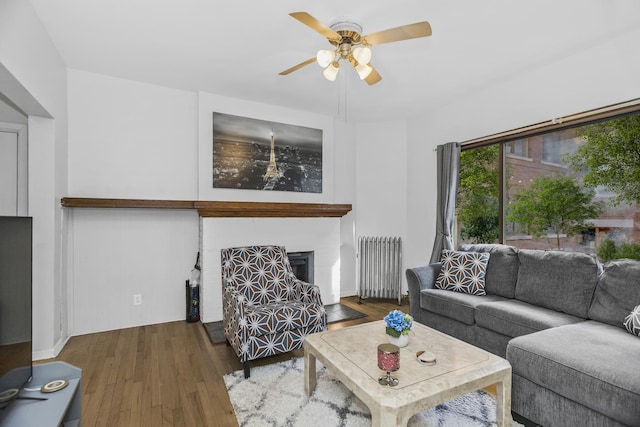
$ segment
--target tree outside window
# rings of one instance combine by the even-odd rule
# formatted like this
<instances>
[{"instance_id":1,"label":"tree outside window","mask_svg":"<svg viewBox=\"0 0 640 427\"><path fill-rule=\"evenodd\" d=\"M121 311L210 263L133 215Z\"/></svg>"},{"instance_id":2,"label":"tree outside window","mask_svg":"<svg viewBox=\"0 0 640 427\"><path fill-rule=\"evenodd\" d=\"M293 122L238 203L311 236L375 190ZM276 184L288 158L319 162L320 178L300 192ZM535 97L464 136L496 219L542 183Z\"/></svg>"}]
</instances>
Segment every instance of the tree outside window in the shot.
<instances>
[{"instance_id":1,"label":"tree outside window","mask_svg":"<svg viewBox=\"0 0 640 427\"><path fill-rule=\"evenodd\" d=\"M594 201L595 191L581 188L573 177L565 176L559 176L555 177L539 176L533 180L529 186L519 189L513 196L507 210L507 220L524 226L530 234L539 239L544 238L555 240L556 248L561 250L561 236L571 237L580 234L591 226L590 220L596 218L605 210L602 202Z\"/></svg>"}]
</instances>

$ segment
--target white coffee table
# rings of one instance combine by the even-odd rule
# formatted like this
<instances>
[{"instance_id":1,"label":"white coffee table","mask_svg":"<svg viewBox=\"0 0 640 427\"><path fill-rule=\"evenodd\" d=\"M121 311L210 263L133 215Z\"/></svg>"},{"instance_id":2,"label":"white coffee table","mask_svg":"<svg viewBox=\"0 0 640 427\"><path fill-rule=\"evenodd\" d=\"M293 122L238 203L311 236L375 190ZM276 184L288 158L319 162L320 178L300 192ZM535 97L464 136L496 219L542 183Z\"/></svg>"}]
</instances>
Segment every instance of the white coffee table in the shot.
<instances>
[{"instance_id":1,"label":"white coffee table","mask_svg":"<svg viewBox=\"0 0 640 427\"><path fill-rule=\"evenodd\" d=\"M317 385L316 358L326 367L371 410L372 426L405 426L412 415L467 393L495 384L497 389L497 426L511 426L511 366L506 360L483 350L418 323L414 321L408 347L400 348L400 369L392 374L400 380L396 387L380 386L377 378L384 373L377 367L377 345L388 342L385 332L385 321L376 321L355 326L307 335L304 346L305 364L305 393L310 396ZM421 364L415 359L418 350L426 350L436 355L437 363L431 367Z\"/></svg>"}]
</instances>

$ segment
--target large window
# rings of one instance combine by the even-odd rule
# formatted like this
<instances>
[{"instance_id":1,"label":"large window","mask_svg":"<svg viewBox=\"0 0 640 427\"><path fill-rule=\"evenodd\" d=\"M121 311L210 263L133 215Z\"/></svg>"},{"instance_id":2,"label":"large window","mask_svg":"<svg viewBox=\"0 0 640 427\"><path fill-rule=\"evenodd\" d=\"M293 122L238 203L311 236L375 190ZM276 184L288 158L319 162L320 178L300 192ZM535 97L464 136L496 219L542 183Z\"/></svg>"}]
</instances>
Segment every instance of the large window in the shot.
<instances>
[{"instance_id":1,"label":"large window","mask_svg":"<svg viewBox=\"0 0 640 427\"><path fill-rule=\"evenodd\" d=\"M591 122L585 120L578 124L550 129L538 126L537 132L506 136L487 143L465 145L461 155L459 192L457 206L457 225L460 242L490 243L499 242L522 248L535 248L571 250L597 254L602 261L623 257L640 259L640 131L640 109L637 105L632 113L612 114L604 120L600 114Z\"/></svg>"}]
</instances>

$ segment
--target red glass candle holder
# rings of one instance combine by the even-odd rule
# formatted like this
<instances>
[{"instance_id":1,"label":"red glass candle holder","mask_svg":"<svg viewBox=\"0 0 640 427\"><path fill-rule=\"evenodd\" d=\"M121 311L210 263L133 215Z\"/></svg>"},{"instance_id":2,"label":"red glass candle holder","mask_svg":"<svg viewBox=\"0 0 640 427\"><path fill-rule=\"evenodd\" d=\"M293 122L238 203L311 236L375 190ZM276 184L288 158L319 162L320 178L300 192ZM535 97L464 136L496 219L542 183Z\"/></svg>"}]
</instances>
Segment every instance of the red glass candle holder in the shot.
<instances>
[{"instance_id":1,"label":"red glass candle holder","mask_svg":"<svg viewBox=\"0 0 640 427\"><path fill-rule=\"evenodd\" d=\"M388 343L380 344L377 349L377 360L379 369L386 371L386 375L380 376L378 380L379 384L387 386L396 386L400 381L395 377L391 376L391 372L397 371L400 367L400 350L398 346Z\"/></svg>"}]
</instances>

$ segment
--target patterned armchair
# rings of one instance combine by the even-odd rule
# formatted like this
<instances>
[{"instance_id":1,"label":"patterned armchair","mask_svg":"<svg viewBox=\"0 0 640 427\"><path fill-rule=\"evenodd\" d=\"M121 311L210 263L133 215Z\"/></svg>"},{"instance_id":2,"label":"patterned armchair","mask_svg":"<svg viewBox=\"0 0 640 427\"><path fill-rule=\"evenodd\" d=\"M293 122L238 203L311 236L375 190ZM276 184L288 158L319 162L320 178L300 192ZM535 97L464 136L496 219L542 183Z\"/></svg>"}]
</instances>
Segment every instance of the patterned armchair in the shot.
<instances>
[{"instance_id":1,"label":"patterned armchair","mask_svg":"<svg viewBox=\"0 0 640 427\"><path fill-rule=\"evenodd\" d=\"M291 351L302 347L307 334L326 330L326 315L317 286L298 280L293 273L284 247L276 246L252 246L226 249L221 250L223 297L223 323L225 337L243 364L245 379L250 375L250 361L263 357Z\"/></svg>"}]
</instances>

